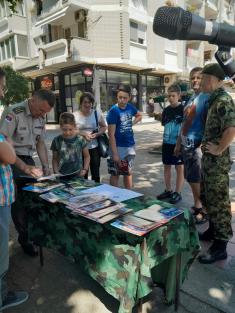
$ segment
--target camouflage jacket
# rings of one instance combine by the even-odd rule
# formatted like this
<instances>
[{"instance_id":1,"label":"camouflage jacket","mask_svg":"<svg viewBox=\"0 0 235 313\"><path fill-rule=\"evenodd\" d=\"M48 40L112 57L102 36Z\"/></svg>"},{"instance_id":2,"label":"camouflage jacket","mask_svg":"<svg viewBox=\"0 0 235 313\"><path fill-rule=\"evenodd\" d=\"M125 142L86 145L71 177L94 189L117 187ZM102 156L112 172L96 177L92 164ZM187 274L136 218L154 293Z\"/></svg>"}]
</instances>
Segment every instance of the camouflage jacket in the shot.
<instances>
[{"instance_id":1,"label":"camouflage jacket","mask_svg":"<svg viewBox=\"0 0 235 313\"><path fill-rule=\"evenodd\" d=\"M219 88L213 92L209 100L209 106L206 123L204 135L202 142L202 152L203 150L203 145L207 142L211 142L215 144L219 144L219 142L226 128L231 127L235 127L235 105L230 95L222 88ZM229 147L222 154L222 155L215 158L219 159L223 159L228 161L230 159L229 152Z\"/></svg>"}]
</instances>

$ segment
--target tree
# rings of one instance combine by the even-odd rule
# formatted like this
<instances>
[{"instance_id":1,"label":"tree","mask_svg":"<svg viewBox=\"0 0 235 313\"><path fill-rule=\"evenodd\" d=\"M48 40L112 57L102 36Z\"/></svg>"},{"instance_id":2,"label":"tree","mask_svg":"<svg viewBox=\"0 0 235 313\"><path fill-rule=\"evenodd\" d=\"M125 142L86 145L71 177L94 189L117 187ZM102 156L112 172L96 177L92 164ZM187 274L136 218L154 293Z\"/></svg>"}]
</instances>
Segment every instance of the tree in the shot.
<instances>
[{"instance_id":1,"label":"tree","mask_svg":"<svg viewBox=\"0 0 235 313\"><path fill-rule=\"evenodd\" d=\"M26 99L29 95L29 90L28 79L26 78L19 72L14 71L10 66L9 66L2 67L6 73L6 79L7 91L2 102L3 105L7 105L17 103L22 101Z\"/></svg>"},{"instance_id":2,"label":"tree","mask_svg":"<svg viewBox=\"0 0 235 313\"><path fill-rule=\"evenodd\" d=\"M9 9L13 12L11 13L15 13L17 12L16 10L17 4L22 2L22 0L8 0L6 1L8 6L9 6ZM4 3L4 0L0 0L0 3Z\"/></svg>"}]
</instances>

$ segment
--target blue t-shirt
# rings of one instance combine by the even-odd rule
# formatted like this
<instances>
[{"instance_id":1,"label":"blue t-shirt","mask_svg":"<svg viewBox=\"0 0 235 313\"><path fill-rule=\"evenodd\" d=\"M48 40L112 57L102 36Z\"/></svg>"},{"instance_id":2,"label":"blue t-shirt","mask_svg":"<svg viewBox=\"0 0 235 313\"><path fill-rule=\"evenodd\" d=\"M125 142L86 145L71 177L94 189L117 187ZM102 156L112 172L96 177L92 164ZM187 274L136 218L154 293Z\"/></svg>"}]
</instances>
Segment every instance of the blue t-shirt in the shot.
<instances>
[{"instance_id":1,"label":"blue t-shirt","mask_svg":"<svg viewBox=\"0 0 235 313\"><path fill-rule=\"evenodd\" d=\"M107 121L108 125L116 124L115 138L116 140L116 145L120 147L129 147L134 146L135 142L134 140L134 136L132 126L132 118L136 115L138 111L137 110L134 106L129 103L128 102L126 106L124 109L120 108L117 104L113 105L108 113L107 117Z\"/></svg>"},{"instance_id":2,"label":"blue t-shirt","mask_svg":"<svg viewBox=\"0 0 235 313\"><path fill-rule=\"evenodd\" d=\"M201 143L205 128L205 125L208 108L208 104L209 94L201 93L197 95L193 95L186 106L184 110L184 121L182 126L181 135L182 144L185 148L189 149L193 149L198 147Z\"/></svg>"},{"instance_id":3,"label":"blue t-shirt","mask_svg":"<svg viewBox=\"0 0 235 313\"><path fill-rule=\"evenodd\" d=\"M162 113L162 125L164 126L163 143L170 144L176 144L177 139L180 132L182 120L183 120L183 106L184 105L180 104L178 106L174 107L170 105L165 108Z\"/></svg>"}]
</instances>

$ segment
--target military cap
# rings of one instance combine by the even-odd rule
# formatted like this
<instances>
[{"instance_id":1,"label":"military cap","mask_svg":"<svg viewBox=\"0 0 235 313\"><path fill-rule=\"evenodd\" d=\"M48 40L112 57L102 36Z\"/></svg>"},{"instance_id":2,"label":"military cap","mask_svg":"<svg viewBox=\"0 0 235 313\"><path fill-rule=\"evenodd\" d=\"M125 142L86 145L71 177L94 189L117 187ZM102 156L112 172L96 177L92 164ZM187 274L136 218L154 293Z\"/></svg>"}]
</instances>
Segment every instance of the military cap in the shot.
<instances>
[{"instance_id":1,"label":"military cap","mask_svg":"<svg viewBox=\"0 0 235 313\"><path fill-rule=\"evenodd\" d=\"M205 65L202 71L202 74L206 74L215 76L216 77L220 80L224 80L226 75L225 74L223 70L219 64L215 63L213 63Z\"/></svg>"}]
</instances>

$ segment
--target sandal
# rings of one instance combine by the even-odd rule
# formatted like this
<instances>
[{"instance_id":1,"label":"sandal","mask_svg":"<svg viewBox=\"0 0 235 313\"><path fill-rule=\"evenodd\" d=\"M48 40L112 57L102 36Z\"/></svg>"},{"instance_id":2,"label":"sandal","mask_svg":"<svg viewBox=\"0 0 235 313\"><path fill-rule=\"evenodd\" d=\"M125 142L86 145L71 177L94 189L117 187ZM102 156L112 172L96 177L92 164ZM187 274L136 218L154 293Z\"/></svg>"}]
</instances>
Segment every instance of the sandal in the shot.
<instances>
[{"instance_id":1,"label":"sandal","mask_svg":"<svg viewBox=\"0 0 235 313\"><path fill-rule=\"evenodd\" d=\"M194 220L195 222L195 224L203 224L207 222L208 220L208 215L205 211L204 212L202 208L198 208L192 207Z\"/></svg>"}]
</instances>

